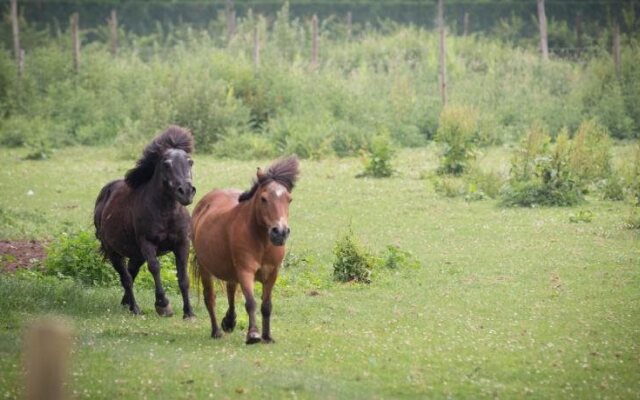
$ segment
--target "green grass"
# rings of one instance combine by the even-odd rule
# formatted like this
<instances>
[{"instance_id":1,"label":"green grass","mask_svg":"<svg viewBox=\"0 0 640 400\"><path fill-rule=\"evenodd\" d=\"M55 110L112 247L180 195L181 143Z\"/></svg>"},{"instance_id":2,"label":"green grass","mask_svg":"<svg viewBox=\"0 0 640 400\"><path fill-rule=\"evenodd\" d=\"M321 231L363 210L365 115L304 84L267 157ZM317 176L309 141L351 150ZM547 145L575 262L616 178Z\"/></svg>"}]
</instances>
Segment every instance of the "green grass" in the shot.
<instances>
[{"instance_id":1,"label":"green grass","mask_svg":"<svg viewBox=\"0 0 640 400\"><path fill-rule=\"evenodd\" d=\"M332 159L302 162L302 175L291 208L291 252L313 256L314 263L285 270L274 296L272 330L277 344L247 347L243 343L247 317L240 311L238 330L218 341L209 338L208 318L200 297L193 293L198 319L193 322L155 317L152 290L136 290L145 317L133 317L119 307L119 288L91 289L55 279L36 280L0 275L0 397L20 396L20 349L23 326L43 312L69 316L77 333L69 388L76 398L387 398L499 397L504 398L638 398L640 394L640 250L638 232L624 229L625 204L592 199L577 208L502 209L493 201L468 202L438 197L422 173L435 170L437 157L431 149L402 150L394 165L399 173L391 179L354 179L363 167L358 159ZM0 196L0 238L53 238L59 231L90 228L93 202L102 184L123 174L133 161L117 159L115 149L69 148L57 151L49 161L21 161L22 152L0 149ZM422 267L376 275L371 285L338 284L331 281L332 247L349 225L365 245L377 253L390 243L415 253ZM214 187L248 187L256 167L269 162L222 161L196 155L195 178L199 197ZM508 152L490 148L479 164L486 168L508 169ZM571 224L570 216L583 208L594 212L592 223ZM175 309L179 311L179 295L169 294ZM226 301L221 300L217 311L224 312ZM319 296L309 296L310 290L319 290Z\"/></svg>"}]
</instances>

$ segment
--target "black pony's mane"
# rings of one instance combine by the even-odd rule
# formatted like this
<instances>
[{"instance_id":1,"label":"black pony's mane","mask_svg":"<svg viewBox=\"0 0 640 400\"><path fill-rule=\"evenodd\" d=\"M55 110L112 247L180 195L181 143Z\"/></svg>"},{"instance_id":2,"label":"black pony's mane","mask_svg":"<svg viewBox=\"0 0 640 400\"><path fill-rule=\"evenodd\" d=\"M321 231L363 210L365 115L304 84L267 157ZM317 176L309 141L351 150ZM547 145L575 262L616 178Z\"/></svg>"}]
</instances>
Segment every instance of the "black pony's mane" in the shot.
<instances>
[{"instance_id":1,"label":"black pony's mane","mask_svg":"<svg viewBox=\"0 0 640 400\"><path fill-rule=\"evenodd\" d=\"M298 158L294 155L277 161L269 167L266 173L261 175L255 180L254 180L251 188L240 195L238 200L241 202L251 199L259 188L274 181L283 185L290 193L295 185L299 171L299 163Z\"/></svg>"},{"instance_id":2,"label":"black pony's mane","mask_svg":"<svg viewBox=\"0 0 640 400\"><path fill-rule=\"evenodd\" d=\"M165 132L157 136L145 149L141 158L138 159L134 168L130 169L125 176L125 182L134 189L149 181L153 176L156 164L161 158L165 151L172 149L177 149L182 150L190 154L193 152L193 138L191 132L180 127L176 126L170 126Z\"/></svg>"}]
</instances>

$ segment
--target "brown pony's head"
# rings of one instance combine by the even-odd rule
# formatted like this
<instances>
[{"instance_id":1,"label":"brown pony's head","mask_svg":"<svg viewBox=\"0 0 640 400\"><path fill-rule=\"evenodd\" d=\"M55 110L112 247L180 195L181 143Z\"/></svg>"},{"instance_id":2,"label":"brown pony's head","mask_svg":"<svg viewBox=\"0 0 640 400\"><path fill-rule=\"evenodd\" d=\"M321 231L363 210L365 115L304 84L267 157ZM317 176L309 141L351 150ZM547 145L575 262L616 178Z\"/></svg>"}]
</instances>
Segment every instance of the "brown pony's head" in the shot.
<instances>
[{"instance_id":1,"label":"brown pony's head","mask_svg":"<svg viewBox=\"0 0 640 400\"><path fill-rule=\"evenodd\" d=\"M289 205L292 200L291 192L299 175L299 162L296 155L280 160L269 167L266 173L259 168L252 188L240 195L239 200L241 202L253 199L254 213L259 224L267 228L270 241L273 245L278 246L284 245L290 233L290 229L288 223Z\"/></svg>"}]
</instances>

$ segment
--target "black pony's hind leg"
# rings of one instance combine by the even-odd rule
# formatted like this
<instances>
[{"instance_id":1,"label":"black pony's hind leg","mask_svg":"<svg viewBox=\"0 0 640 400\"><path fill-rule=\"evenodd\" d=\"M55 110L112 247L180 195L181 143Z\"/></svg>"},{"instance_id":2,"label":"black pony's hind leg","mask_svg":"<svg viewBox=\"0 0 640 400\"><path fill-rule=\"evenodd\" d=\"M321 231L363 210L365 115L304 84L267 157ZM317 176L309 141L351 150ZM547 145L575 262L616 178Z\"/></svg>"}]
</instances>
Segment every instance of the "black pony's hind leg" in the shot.
<instances>
[{"instance_id":1,"label":"black pony's hind leg","mask_svg":"<svg viewBox=\"0 0 640 400\"><path fill-rule=\"evenodd\" d=\"M144 259L135 259L133 258L128 260L128 266L127 270L128 270L130 277L131 275L132 285L133 285L141 267L144 263ZM122 299L121 304L126 306L130 306L131 302L130 298L125 290L125 293Z\"/></svg>"},{"instance_id":2,"label":"black pony's hind leg","mask_svg":"<svg viewBox=\"0 0 640 400\"><path fill-rule=\"evenodd\" d=\"M123 257L118 255L109 255L109 258L114 267L119 274L120 275L121 283L124 289L123 305L128 305L131 312L136 315L140 314L140 309L136 303L132 288L133 288L133 280L129 272L125 266ZM124 303L125 299L130 300L126 303Z\"/></svg>"}]
</instances>

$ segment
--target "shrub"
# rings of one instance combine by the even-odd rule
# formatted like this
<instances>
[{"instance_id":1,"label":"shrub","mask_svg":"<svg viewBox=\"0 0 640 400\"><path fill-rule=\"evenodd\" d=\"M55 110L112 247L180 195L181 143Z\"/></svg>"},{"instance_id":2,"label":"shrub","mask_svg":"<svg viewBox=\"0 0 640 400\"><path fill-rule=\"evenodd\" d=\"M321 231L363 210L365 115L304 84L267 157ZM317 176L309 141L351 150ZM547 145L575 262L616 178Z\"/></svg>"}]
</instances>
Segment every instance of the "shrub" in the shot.
<instances>
[{"instance_id":1,"label":"shrub","mask_svg":"<svg viewBox=\"0 0 640 400\"><path fill-rule=\"evenodd\" d=\"M406 268L416 268L420 266L420 264L412 253L408 251L402 249L398 246L394 245L388 245L386 249L387 253L385 257L382 258L382 264L385 268L395 270Z\"/></svg>"},{"instance_id":2,"label":"shrub","mask_svg":"<svg viewBox=\"0 0 640 400\"><path fill-rule=\"evenodd\" d=\"M391 162L394 155L394 149L392 148L388 134L380 134L373 138L371 143L367 151L364 155L364 164L365 170L357 177L364 177L368 176L376 178L391 177L394 172Z\"/></svg>"},{"instance_id":3,"label":"shrub","mask_svg":"<svg viewBox=\"0 0 640 400\"><path fill-rule=\"evenodd\" d=\"M549 145L548 136L535 127L523 141L523 146L516 153L513 160L512 174L509 184L502 192L502 204L506 206L524 206L528 207L536 205L547 206L571 206L579 203L583 198L581 188L576 182L569 167L570 143L566 131L559 135L554 146Z\"/></svg>"},{"instance_id":4,"label":"shrub","mask_svg":"<svg viewBox=\"0 0 640 400\"><path fill-rule=\"evenodd\" d=\"M443 152L440 166L438 170L440 174L448 174L459 175L466 171L468 167L468 163L475 158L474 150L478 127L478 112L474 108L462 106L447 106L442 111L440 115L438 129L436 133L435 140L443 145Z\"/></svg>"},{"instance_id":5,"label":"shrub","mask_svg":"<svg viewBox=\"0 0 640 400\"><path fill-rule=\"evenodd\" d=\"M334 252L333 273L334 279L343 282L348 282L352 281L366 283L370 283L372 274L375 264L375 258L366 250L362 246L358 241L351 229L339 240L338 240L334 248Z\"/></svg>"},{"instance_id":6,"label":"shrub","mask_svg":"<svg viewBox=\"0 0 640 400\"><path fill-rule=\"evenodd\" d=\"M76 234L63 234L56 238L47 248L47 257L45 260L46 274L62 277L71 278L82 283L93 286L111 286L119 283L119 278L115 270L108 262L104 260L98 249L99 245L93 234L87 231L82 231Z\"/></svg>"},{"instance_id":7,"label":"shrub","mask_svg":"<svg viewBox=\"0 0 640 400\"><path fill-rule=\"evenodd\" d=\"M584 184L587 184L606 177L611 174L611 142L606 129L595 120L587 120L582 123L578 129L572 141L572 146L569 158L569 167L573 175Z\"/></svg>"}]
</instances>

